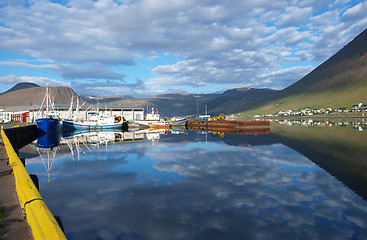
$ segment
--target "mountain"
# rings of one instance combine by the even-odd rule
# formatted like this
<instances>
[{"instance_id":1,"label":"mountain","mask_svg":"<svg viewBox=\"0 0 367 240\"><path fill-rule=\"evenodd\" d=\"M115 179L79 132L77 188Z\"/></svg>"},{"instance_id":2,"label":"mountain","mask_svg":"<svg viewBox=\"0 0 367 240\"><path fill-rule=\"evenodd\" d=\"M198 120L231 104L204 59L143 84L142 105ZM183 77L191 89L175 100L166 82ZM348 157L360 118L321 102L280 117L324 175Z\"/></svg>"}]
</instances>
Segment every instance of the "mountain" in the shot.
<instances>
[{"instance_id":1,"label":"mountain","mask_svg":"<svg viewBox=\"0 0 367 240\"><path fill-rule=\"evenodd\" d=\"M330 58L300 80L292 85L280 91L269 98L264 99L256 105L243 107L245 111L244 115L251 115L255 113L275 113L282 110L302 108L337 107L351 107L354 103L367 102L367 29L366 29L350 42Z\"/></svg>"},{"instance_id":2,"label":"mountain","mask_svg":"<svg viewBox=\"0 0 367 240\"><path fill-rule=\"evenodd\" d=\"M16 90L11 90L15 88L15 87L0 95L0 106L26 106L32 104L41 104L46 93L45 87L41 87L37 86L38 87L23 88ZM53 99L56 104L70 104L71 98L73 95L75 102L77 95L71 88L67 87L49 87L49 92Z\"/></svg>"},{"instance_id":3,"label":"mountain","mask_svg":"<svg viewBox=\"0 0 367 240\"><path fill-rule=\"evenodd\" d=\"M206 110L208 114L218 115L220 113L229 114L237 112L243 109L243 106L248 105L252 105L259 101L259 100L272 95L279 90L265 89L239 88L228 90L221 94L190 94L186 93L182 94L165 94L143 99L123 99L112 103L114 104L144 106L149 106L154 107L159 110L160 115L170 117L177 116L196 115L197 110L199 114L204 114Z\"/></svg>"},{"instance_id":4,"label":"mountain","mask_svg":"<svg viewBox=\"0 0 367 240\"><path fill-rule=\"evenodd\" d=\"M18 83L13 87L5 92L0 94L0 95L2 94L6 94L6 93L19 90L24 89L36 87L41 87L38 85L33 83L25 82L21 82L23 83Z\"/></svg>"},{"instance_id":5,"label":"mountain","mask_svg":"<svg viewBox=\"0 0 367 240\"><path fill-rule=\"evenodd\" d=\"M278 90L264 89L240 88L228 90L221 94L168 94L160 95L148 98L135 98L128 96L102 96L94 97L81 94L76 94L71 88L65 87L49 87L49 92L56 104L70 104L71 97L74 96L74 104L78 95L81 101L90 104L98 104L106 106L111 105L119 105L145 107L147 106L154 107L158 110L161 116L171 117L175 116L196 115L198 105L199 114L204 114L206 108L209 114L217 115L220 113L230 114L243 109L243 106L247 104L251 105L257 102L264 97L274 94ZM0 106L26 106L31 104L41 104L45 93L45 87L30 87L26 88L26 86L35 86L32 84L28 84L22 83L15 86L0 96Z\"/></svg>"}]
</instances>

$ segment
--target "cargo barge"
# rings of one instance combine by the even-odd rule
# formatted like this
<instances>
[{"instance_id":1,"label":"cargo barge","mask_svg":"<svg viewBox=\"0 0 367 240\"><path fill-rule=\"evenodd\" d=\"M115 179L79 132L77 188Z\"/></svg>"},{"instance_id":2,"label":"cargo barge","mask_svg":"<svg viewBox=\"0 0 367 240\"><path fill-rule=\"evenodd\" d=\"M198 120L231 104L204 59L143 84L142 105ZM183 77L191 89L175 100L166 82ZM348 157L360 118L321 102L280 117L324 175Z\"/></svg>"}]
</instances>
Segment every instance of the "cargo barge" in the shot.
<instances>
[{"instance_id":1,"label":"cargo barge","mask_svg":"<svg viewBox=\"0 0 367 240\"><path fill-rule=\"evenodd\" d=\"M199 131L205 131L222 133L245 134L266 134L270 133L270 121L217 121L195 120L190 120L186 122L186 127L188 130Z\"/></svg>"},{"instance_id":2,"label":"cargo barge","mask_svg":"<svg viewBox=\"0 0 367 240\"><path fill-rule=\"evenodd\" d=\"M196 120L190 120L186 122L186 127L189 128L197 127L204 128L269 128L270 126L270 121L256 121L258 120L250 121L216 121Z\"/></svg>"}]
</instances>

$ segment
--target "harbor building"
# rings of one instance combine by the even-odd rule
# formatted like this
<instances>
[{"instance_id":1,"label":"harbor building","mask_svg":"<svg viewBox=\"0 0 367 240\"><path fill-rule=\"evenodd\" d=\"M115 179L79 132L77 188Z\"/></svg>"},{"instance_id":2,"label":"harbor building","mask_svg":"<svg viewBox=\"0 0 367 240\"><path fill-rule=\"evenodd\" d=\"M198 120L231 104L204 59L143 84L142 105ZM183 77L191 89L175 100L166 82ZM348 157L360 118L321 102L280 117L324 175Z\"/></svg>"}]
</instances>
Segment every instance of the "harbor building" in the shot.
<instances>
[{"instance_id":1,"label":"harbor building","mask_svg":"<svg viewBox=\"0 0 367 240\"><path fill-rule=\"evenodd\" d=\"M10 106L8 107L0 107L0 123L15 122L20 122L18 123L25 122L29 122L29 106Z\"/></svg>"},{"instance_id":2,"label":"harbor building","mask_svg":"<svg viewBox=\"0 0 367 240\"><path fill-rule=\"evenodd\" d=\"M35 104L30 106L22 106L0 107L0 122L24 122L33 123L36 119L46 117L46 115L52 115L61 119L70 119L87 120L89 114L94 113L98 113L102 112L109 115L109 116L122 117L127 121L140 120L144 120L144 108L142 107L131 106L113 105L103 107L94 105L84 106L72 106L65 104L55 104L51 107L49 107L50 110L46 111L46 106L42 106Z\"/></svg>"}]
</instances>

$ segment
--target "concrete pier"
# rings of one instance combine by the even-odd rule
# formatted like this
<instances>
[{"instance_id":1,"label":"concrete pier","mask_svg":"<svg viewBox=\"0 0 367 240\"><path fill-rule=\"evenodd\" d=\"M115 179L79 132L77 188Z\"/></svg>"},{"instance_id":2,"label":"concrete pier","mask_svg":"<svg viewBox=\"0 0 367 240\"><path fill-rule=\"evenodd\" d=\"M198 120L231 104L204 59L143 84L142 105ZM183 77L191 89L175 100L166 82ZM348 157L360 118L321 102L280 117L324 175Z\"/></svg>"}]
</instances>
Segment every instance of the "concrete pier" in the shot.
<instances>
[{"instance_id":1,"label":"concrete pier","mask_svg":"<svg viewBox=\"0 0 367 240\"><path fill-rule=\"evenodd\" d=\"M55 217L52 214L43 200L34 181L25 168L24 163L19 157L18 154L19 149L27 145L32 141L37 139L42 133L36 125L31 125L27 126L18 126L14 128L1 129L1 135L12 170L15 182L16 190L19 202L19 206L22 212L26 216L27 222L30 226L33 238L42 240L55 239L65 240L66 238L64 233ZM8 239L13 239L12 236Z\"/></svg>"},{"instance_id":2,"label":"concrete pier","mask_svg":"<svg viewBox=\"0 0 367 240\"><path fill-rule=\"evenodd\" d=\"M0 239L25 240L29 240L33 239L31 228L28 224L26 219L22 213L21 210L16 190L15 180L12 174L12 170L11 165L7 164L8 158L5 148L3 144L2 138L0 138L0 202L0 206L4 207L7 217L0 220L4 225L4 227L0 229L3 234L0 235Z\"/></svg>"}]
</instances>

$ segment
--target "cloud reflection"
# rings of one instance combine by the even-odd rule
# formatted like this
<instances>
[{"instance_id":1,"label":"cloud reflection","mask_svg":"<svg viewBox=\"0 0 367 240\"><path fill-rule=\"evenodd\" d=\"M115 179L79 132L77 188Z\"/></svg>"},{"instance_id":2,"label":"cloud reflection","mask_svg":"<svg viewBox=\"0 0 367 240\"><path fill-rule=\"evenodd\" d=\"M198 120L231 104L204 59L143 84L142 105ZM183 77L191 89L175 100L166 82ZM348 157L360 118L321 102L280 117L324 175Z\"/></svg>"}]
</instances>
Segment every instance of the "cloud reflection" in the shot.
<instances>
[{"instance_id":1,"label":"cloud reflection","mask_svg":"<svg viewBox=\"0 0 367 240\"><path fill-rule=\"evenodd\" d=\"M62 165L55 170L54 174L63 178L55 177L51 183L41 182L41 194L54 214L61 215L68 239L290 239L361 239L367 237L367 203L334 178L300 154L281 144L276 144L265 146L243 147L229 146L220 141L210 142L189 142L181 143L160 141L158 145L152 146L146 142L110 145L107 152L102 150L81 158L79 162L63 160ZM170 173L182 176L163 181Z\"/></svg>"}]
</instances>

